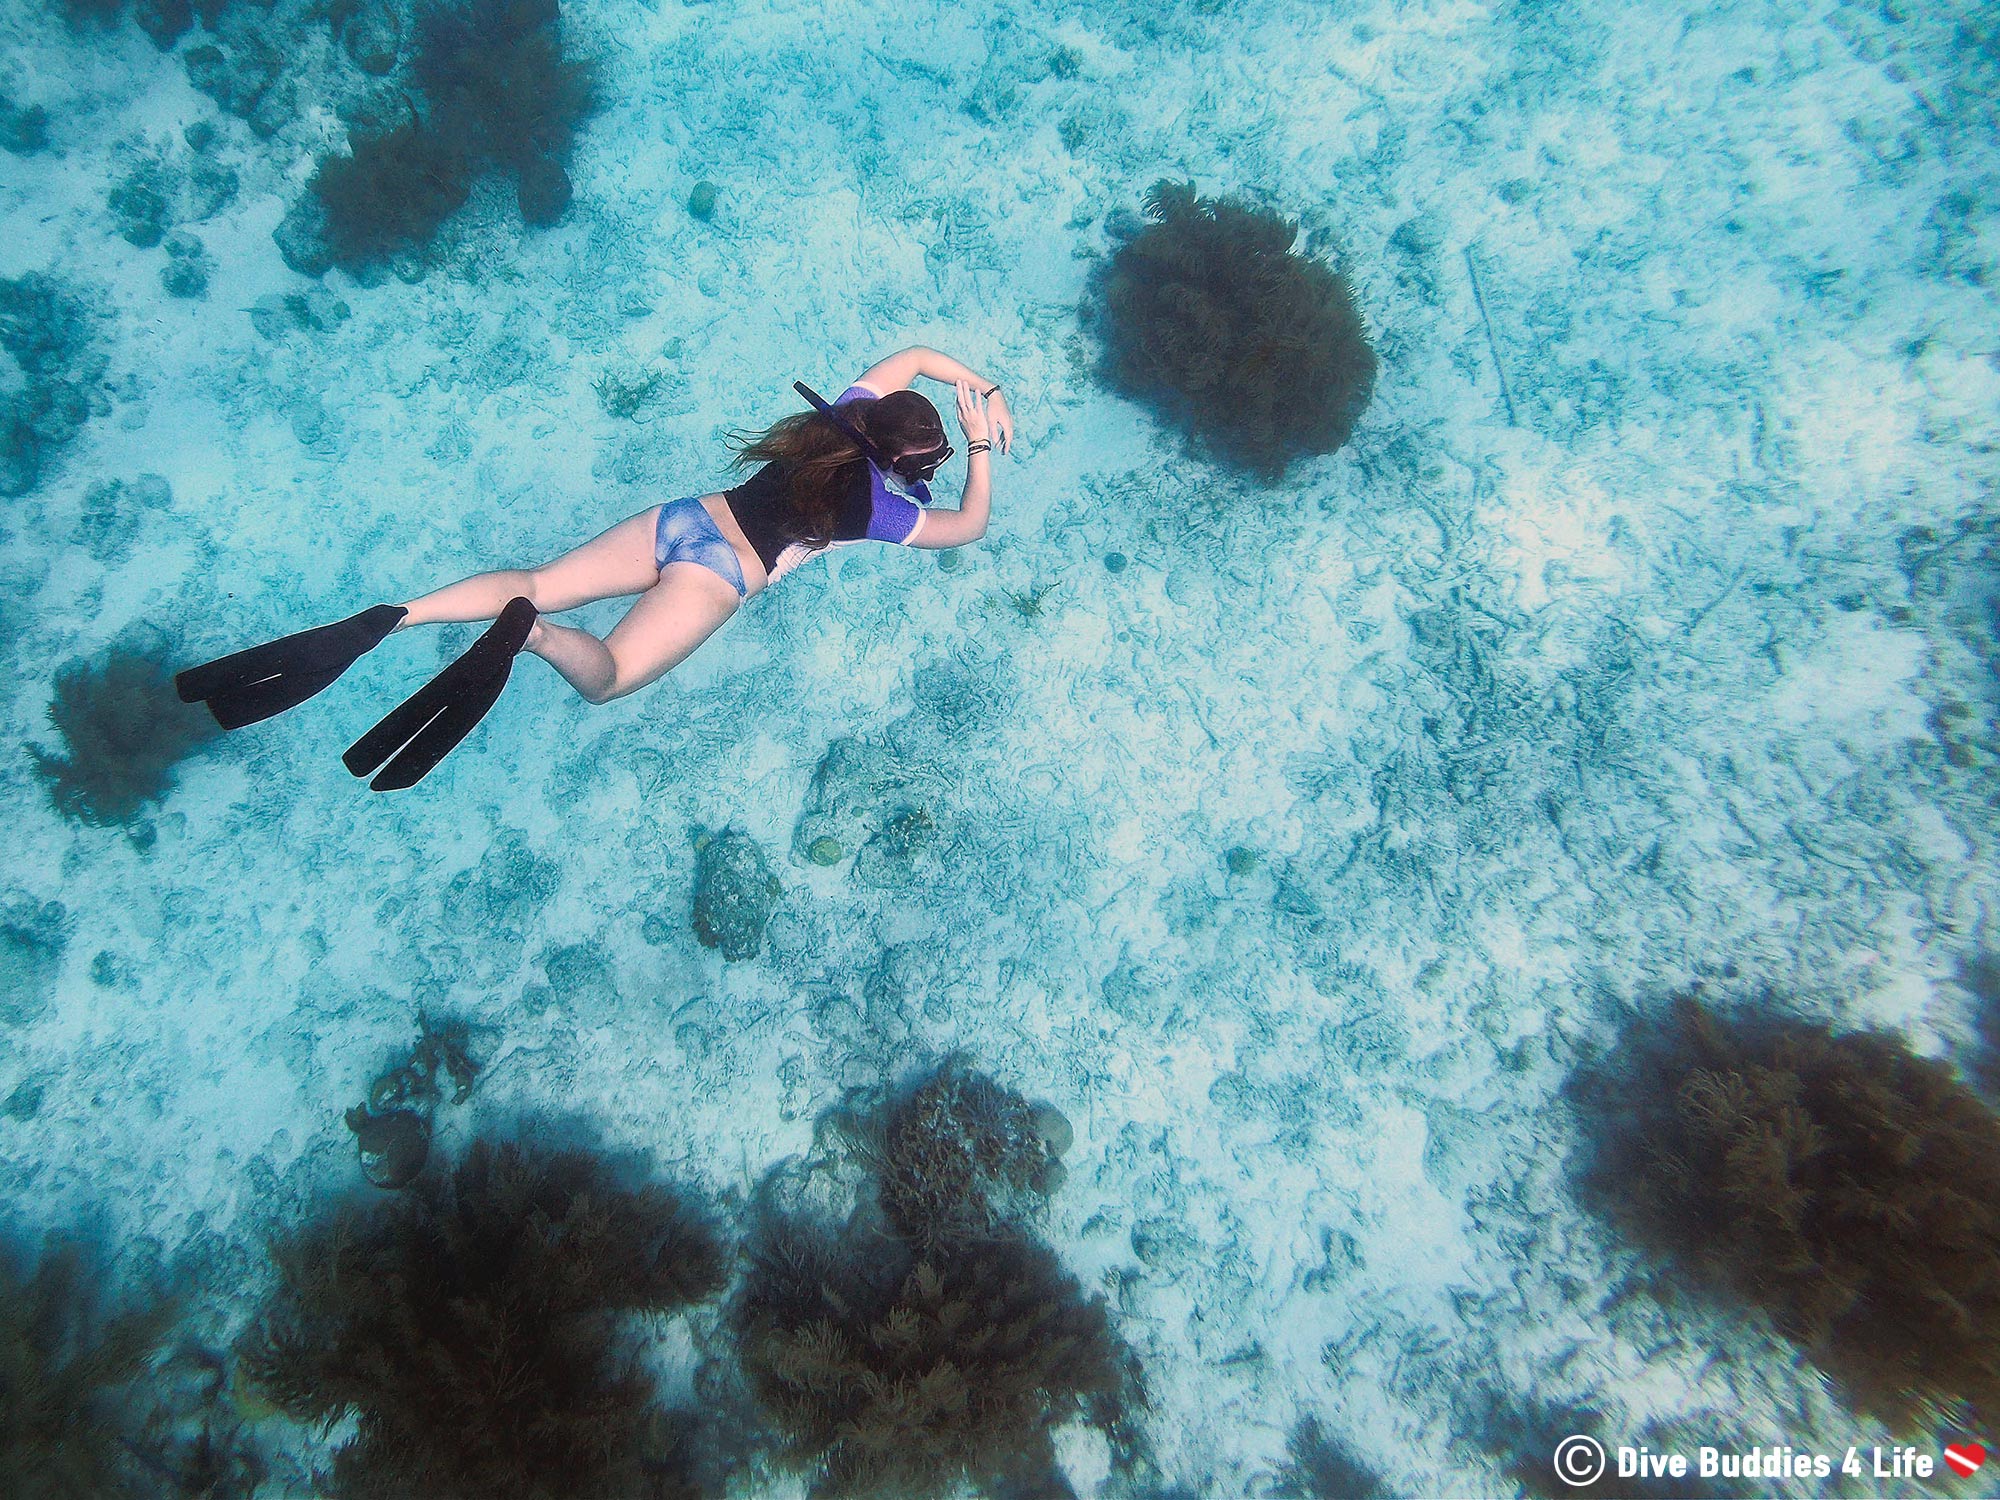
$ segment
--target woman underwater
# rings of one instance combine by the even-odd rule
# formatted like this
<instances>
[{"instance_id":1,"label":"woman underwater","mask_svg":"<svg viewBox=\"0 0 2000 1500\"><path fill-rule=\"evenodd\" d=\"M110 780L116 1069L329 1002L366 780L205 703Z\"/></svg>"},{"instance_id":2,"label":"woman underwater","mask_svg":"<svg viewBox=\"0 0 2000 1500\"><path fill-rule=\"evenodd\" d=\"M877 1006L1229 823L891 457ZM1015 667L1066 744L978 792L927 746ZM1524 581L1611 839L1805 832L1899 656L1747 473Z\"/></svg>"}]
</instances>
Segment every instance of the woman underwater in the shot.
<instances>
[{"instance_id":1,"label":"woman underwater","mask_svg":"<svg viewBox=\"0 0 2000 1500\"><path fill-rule=\"evenodd\" d=\"M830 405L798 385L815 407L738 441L737 464L763 461L746 481L732 489L652 506L540 568L481 573L400 605L381 604L345 620L242 651L177 675L181 700L205 703L225 730L256 722L316 695L391 633L413 625L493 619L495 623L474 645L347 750L345 764L379 792L412 786L458 744L498 698L519 651L545 659L589 703L605 703L649 685L683 661L751 597L803 560L831 547L868 539L935 550L959 546L984 535L990 510L990 451L994 437L1010 452L1014 424L999 386L938 351L913 346L872 365ZM928 481L953 453L936 407L909 386L919 376L954 385L969 467L959 510L929 509ZM605 638L540 617L598 600L640 596Z\"/></svg>"}]
</instances>

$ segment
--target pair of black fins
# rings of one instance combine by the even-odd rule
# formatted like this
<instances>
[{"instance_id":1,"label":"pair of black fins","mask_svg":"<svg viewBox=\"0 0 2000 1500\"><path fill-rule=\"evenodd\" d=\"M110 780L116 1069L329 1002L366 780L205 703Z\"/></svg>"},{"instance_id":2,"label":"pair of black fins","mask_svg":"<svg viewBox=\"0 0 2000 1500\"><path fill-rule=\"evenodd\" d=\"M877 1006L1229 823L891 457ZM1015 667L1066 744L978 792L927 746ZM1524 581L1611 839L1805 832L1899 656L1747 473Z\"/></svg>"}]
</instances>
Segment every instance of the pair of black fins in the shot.
<instances>
[{"instance_id":1,"label":"pair of black fins","mask_svg":"<svg viewBox=\"0 0 2000 1500\"><path fill-rule=\"evenodd\" d=\"M349 747L342 759L356 777L375 775L370 787L377 792L404 789L419 781L465 738L498 698L538 615L530 600L516 596L469 649ZM177 674L175 687L183 703L204 702L225 731L253 724L299 704L327 688L400 625L408 610L383 603L346 619L244 650Z\"/></svg>"}]
</instances>

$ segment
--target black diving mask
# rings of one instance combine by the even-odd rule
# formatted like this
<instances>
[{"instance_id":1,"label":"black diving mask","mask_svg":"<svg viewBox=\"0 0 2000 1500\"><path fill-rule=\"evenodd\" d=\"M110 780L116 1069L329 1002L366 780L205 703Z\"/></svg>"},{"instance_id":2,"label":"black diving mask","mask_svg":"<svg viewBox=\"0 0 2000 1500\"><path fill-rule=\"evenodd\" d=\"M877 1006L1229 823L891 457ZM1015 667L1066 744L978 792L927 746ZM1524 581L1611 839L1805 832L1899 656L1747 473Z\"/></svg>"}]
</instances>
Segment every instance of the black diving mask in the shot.
<instances>
[{"instance_id":1,"label":"black diving mask","mask_svg":"<svg viewBox=\"0 0 2000 1500\"><path fill-rule=\"evenodd\" d=\"M912 483L926 483L935 475L939 468L955 454L955 448L947 443L939 449L913 454L905 454L894 460L892 467L899 476Z\"/></svg>"}]
</instances>

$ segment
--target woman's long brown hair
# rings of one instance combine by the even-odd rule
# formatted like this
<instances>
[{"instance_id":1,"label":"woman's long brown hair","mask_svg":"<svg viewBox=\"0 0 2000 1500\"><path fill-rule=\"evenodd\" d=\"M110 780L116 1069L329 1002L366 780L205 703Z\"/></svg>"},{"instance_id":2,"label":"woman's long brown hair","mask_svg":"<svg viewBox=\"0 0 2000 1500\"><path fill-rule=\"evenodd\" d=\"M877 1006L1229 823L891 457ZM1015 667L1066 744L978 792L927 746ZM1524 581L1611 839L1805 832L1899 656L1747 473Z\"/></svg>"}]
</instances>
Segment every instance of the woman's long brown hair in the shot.
<instances>
[{"instance_id":1,"label":"woman's long brown hair","mask_svg":"<svg viewBox=\"0 0 2000 1500\"><path fill-rule=\"evenodd\" d=\"M760 432L729 434L738 467L754 462L775 462L787 465L792 538L818 548L830 544L841 498L854 479L853 465L865 457L852 439L816 411L792 414ZM932 403L918 392L903 390L878 398L865 398L842 405L838 410L887 455L935 449L944 443L944 424Z\"/></svg>"}]
</instances>

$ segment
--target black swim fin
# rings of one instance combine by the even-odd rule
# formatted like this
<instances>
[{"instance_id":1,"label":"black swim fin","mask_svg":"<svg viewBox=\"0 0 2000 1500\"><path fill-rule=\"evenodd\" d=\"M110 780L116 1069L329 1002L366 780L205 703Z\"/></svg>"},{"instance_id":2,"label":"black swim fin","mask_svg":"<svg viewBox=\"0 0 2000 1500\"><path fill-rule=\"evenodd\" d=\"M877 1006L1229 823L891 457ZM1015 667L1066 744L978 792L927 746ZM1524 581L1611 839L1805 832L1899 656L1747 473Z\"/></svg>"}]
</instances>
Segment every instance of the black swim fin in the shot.
<instances>
[{"instance_id":1,"label":"black swim fin","mask_svg":"<svg viewBox=\"0 0 2000 1500\"><path fill-rule=\"evenodd\" d=\"M403 606L381 604L333 624L311 629L246 649L177 674L174 685L182 702L205 702L222 729L234 729L258 722L305 701L331 685L357 660L381 642L408 614Z\"/></svg>"},{"instance_id":2,"label":"black swim fin","mask_svg":"<svg viewBox=\"0 0 2000 1500\"><path fill-rule=\"evenodd\" d=\"M344 754L348 770L360 778L382 768L370 785L374 791L407 789L429 772L465 737L498 699L539 612L527 598L513 598L486 632L470 648L358 740Z\"/></svg>"}]
</instances>

